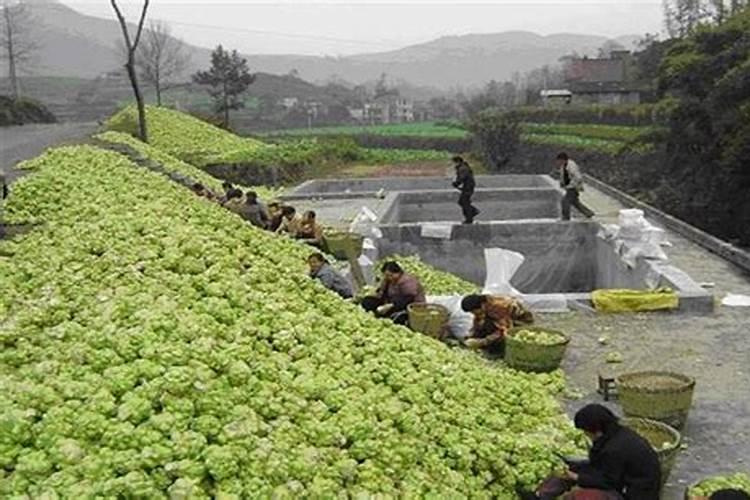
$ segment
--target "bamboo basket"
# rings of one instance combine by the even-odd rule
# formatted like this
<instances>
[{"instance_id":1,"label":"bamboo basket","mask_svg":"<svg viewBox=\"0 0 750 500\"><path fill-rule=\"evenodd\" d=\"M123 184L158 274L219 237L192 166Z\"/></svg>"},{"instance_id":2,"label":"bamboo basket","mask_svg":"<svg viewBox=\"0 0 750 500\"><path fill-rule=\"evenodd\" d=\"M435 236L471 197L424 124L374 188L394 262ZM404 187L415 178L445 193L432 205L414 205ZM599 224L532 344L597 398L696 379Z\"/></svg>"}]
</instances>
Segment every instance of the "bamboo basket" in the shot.
<instances>
[{"instance_id":1,"label":"bamboo basket","mask_svg":"<svg viewBox=\"0 0 750 500\"><path fill-rule=\"evenodd\" d=\"M323 240L328 253L340 260L345 260L352 256L358 258L362 254L364 237L360 234L348 232L331 232L324 235Z\"/></svg>"},{"instance_id":2,"label":"bamboo basket","mask_svg":"<svg viewBox=\"0 0 750 500\"><path fill-rule=\"evenodd\" d=\"M646 418L662 422L678 429L682 428L685 424L692 401L695 381L692 377L676 373L664 371L645 371L624 374L617 377L616 382L618 393L618 399L626 416Z\"/></svg>"},{"instance_id":3,"label":"bamboo basket","mask_svg":"<svg viewBox=\"0 0 750 500\"><path fill-rule=\"evenodd\" d=\"M625 418L620 421L622 425L631 429L649 442L656 452L658 457L661 469L661 477L662 487L666 482L668 477L675 463L677 455L679 451L681 442L681 434L675 429L661 422L653 420L640 418Z\"/></svg>"},{"instance_id":4,"label":"bamboo basket","mask_svg":"<svg viewBox=\"0 0 750 500\"><path fill-rule=\"evenodd\" d=\"M444 337L447 330L447 326L450 315L448 309L441 305L420 303L414 303L407 306L409 318L409 326L414 330L434 338L441 339Z\"/></svg>"},{"instance_id":5,"label":"bamboo basket","mask_svg":"<svg viewBox=\"0 0 750 500\"><path fill-rule=\"evenodd\" d=\"M570 340L568 336L559 331L536 327L524 326L511 329L506 337L505 360L510 367L528 372L547 372L555 370L559 367ZM522 330L539 331L560 336L560 343L552 345L543 345L525 342L514 337L515 333Z\"/></svg>"}]
</instances>

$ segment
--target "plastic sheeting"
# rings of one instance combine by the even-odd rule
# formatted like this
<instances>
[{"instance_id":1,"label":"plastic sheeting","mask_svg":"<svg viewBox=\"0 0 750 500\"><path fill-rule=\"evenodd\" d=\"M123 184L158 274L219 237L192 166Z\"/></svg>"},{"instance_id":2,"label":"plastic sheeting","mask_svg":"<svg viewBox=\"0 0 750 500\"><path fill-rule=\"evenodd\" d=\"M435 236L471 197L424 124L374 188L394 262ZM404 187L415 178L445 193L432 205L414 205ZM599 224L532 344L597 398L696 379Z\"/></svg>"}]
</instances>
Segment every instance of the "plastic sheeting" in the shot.
<instances>
[{"instance_id":1,"label":"plastic sheeting","mask_svg":"<svg viewBox=\"0 0 750 500\"><path fill-rule=\"evenodd\" d=\"M451 238L453 229L453 225L449 223L448 224L434 223L425 223L421 225L421 236L424 238L447 239Z\"/></svg>"},{"instance_id":2,"label":"plastic sheeting","mask_svg":"<svg viewBox=\"0 0 750 500\"><path fill-rule=\"evenodd\" d=\"M634 268L637 264L637 259L642 258L667 261L668 257L661 247L669 245L664 230L653 225L646 220L642 211L635 209L626 209L619 212L618 225L606 225L598 235L605 240L614 240L616 250L629 267Z\"/></svg>"},{"instance_id":3,"label":"plastic sheeting","mask_svg":"<svg viewBox=\"0 0 750 500\"><path fill-rule=\"evenodd\" d=\"M372 210L365 206L363 206L353 220L348 231L359 234L367 238L372 238L377 239L383 236L382 231L377 226L377 215Z\"/></svg>"},{"instance_id":4,"label":"plastic sheeting","mask_svg":"<svg viewBox=\"0 0 750 500\"><path fill-rule=\"evenodd\" d=\"M450 296L426 296L427 303L440 305L446 308L450 314L448 326L453 337L462 340L466 338L469 334L473 323L473 314L465 312L461 309L461 302L464 296L458 295Z\"/></svg>"},{"instance_id":5,"label":"plastic sheeting","mask_svg":"<svg viewBox=\"0 0 750 500\"><path fill-rule=\"evenodd\" d=\"M568 310L566 297L562 294L523 294L510 283L524 262L525 258L522 254L510 250L499 248L489 248L484 250L487 272L483 293L494 295L508 295L516 297L523 301L530 310L538 312L564 312Z\"/></svg>"}]
</instances>

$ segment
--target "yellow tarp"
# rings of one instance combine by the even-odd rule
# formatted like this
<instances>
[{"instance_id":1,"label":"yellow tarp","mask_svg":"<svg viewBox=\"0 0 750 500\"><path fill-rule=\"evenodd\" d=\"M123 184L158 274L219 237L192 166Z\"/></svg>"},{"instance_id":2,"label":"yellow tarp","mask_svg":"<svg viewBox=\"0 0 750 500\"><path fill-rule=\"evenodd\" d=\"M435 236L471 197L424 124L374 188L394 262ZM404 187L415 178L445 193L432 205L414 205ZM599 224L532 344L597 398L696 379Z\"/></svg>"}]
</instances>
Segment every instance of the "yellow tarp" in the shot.
<instances>
[{"instance_id":1,"label":"yellow tarp","mask_svg":"<svg viewBox=\"0 0 750 500\"><path fill-rule=\"evenodd\" d=\"M603 312L638 312L677 309L679 301L678 296L672 289L665 289L649 290L607 289L592 291L592 299L596 310Z\"/></svg>"}]
</instances>

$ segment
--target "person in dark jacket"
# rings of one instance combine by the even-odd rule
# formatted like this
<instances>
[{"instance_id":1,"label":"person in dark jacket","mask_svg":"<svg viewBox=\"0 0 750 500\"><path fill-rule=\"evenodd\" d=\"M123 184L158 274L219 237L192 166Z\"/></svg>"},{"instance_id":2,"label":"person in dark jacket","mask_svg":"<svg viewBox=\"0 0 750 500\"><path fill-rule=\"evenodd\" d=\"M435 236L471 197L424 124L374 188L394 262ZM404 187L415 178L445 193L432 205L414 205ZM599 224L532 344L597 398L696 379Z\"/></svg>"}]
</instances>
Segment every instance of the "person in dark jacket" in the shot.
<instances>
[{"instance_id":1,"label":"person in dark jacket","mask_svg":"<svg viewBox=\"0 0 750 500\"><path fill-rule=\"evenodd\" d=\"M564 478L551 478L544 482L535 493L518 491L523 500L537 499L552 500L572 489L566 498L573 500L589 499L659 500L661 481L661 470L657 454L646 440L630 429L620 424L616 416L607 408L598 404L590 404L578 411L574 419L575 426L583 431L592 441L588 462L581 465L570 466Z\"/></svg>"},{"instance_id":2,"label":"person in dark jacket","mask_svg":"<svg viewBox=\"0 0 750 500\"><path fill-rule=\"evenodd\" d=\"M254 191L247 191L245 194L245 202L237 209L240 216L251 224L255 226L263 229L267 228L270 222L270 218L264 205L259 202L257 195Z\"/></svg>"},{"instance_id":3,"label":"person in dark jacket","mask_svg":"<svg viewBox=\"0 0 750 500\"><path fill-rule=\"evenodd\" d=\"M460 195L458 200L458 204L462 209L465 224L472 224L474 219L480 212L477 208L473 206L471 201L476 185L474 175L472 170L468 163L460 156L455 156L453 159L456 171L456 178L452 185L460 191Z\"/></svg>"},{"instance_id":4,"label":"person in dark jacket","mask_svg":"<svg viewBox=\"0 0 750 500\"><path fill-rule=\"evenodd\" d=\"M340 274L333 268L321 253L313 253L308 258L308 263L310 270L310 277L318 280L327 288L335 292L345 299L353 297L353 292L351 284Z\"/></svg>"},{"instance_id":5,"label":"person in dark jacket","mask_svg":"<svg viewBox=\"0 0 750 500\"><path fill-rule=\"evenodd\" d=\"M425 293L419 280L414 276L405 272L397 262L389 261L382 265L383 279L375 295L363 298L361 305L366 310L375 313L377 317L389 318L397 324L406 325L408 321L407 306L413 303L425 303Z\"/></svg>"}]
</instances>

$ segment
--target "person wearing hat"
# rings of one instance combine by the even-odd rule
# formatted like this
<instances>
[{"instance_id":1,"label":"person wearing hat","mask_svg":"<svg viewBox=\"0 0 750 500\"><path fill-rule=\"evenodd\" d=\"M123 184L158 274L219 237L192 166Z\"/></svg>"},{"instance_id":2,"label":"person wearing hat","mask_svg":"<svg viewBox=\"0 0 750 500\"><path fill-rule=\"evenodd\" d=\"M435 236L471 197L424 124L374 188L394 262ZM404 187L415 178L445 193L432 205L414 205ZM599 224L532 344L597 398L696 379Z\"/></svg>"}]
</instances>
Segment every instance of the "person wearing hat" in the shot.
<instances>
[{"instance_id":1,"label":"person wearing hat","mask_svg":"<svg viewBox=\"0 0 750 500\"><path fill-rule=\"evenodd\" d=\"M462 210L464 218L464 224L472 224L475 218L480 212L477 208L472 205L472 198L476 185L474 175L472 170L468 163L460 156L454 156L453 160L456 172L456 178L452 185L456 188L460 190L460 194L458 203Z\"/></svg>"}]
</instances>

